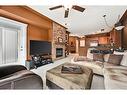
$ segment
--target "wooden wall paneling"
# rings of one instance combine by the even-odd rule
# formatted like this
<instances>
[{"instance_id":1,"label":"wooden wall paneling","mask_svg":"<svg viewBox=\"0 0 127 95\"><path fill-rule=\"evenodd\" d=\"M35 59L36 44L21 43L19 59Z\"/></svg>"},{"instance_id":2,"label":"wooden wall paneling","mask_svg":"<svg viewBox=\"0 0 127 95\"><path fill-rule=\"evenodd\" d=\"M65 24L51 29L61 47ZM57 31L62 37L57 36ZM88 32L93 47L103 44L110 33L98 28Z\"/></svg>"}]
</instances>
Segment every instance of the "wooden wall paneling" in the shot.
<instances>
[{"instance_id":1,"label":"wooden wall paneling","mask_svg":"<svg viewBox=\"0 0 127 95\"><path fill-rule=\"evenodd\" d=\"M123 45L123 48L127 49L127 23L125 29L124 27L123 35L123 39L122 42L123 40L122 44L123 43L122 47Z\"/></svg>"},{"instance_id":2,"label":"wooden wall paneling","mask_svg":"<svg viewBox=\"0 0 127 95\"><path fill-rule=\"evenodd\" d=\"M127 49L127 17L124 21L124 24L125 26L123 30L122 39L122 47L126 49Z\"/></svg>"},{"instance_id":3,"label":"wooden wall paneling","mask_svg":"<svg viewBox=\"0 0 127 95\"><path fill-rule=\"evenodd\" d=\"M126 10L120 21L122 22L125 27L124 28L122 32L123 32L122 35L122 47L126 49L127 49L127 10Z\"/></svg>"},{"instance_id":4,"label":"wooden wall paneling","mask_svg":"<svg viewBox=\"0 0 127 95\"><path fill-rule=\"evenodd\" d=\"M122 31L116 31L116 36L115 34L116 38L115 40L116 44L116 47L121 47L122 46L121 43L122 45L121 39L121 35Z\"/></svg>"},{"instance_id":5,"label":"wooden wall paneling","mask_svg":"<svg viewBox=\"0 0 127 95\"><path fill-rule=\"evenodd\" d=\"M54 30L50 29L48 31L48 39L51 43L53 39L53 31Z\"/></svg>"},{"instance_id":6,"label":"wooden wall paneling","mask_svg":"<svg viewBox=\"0 0 127 95\"><path fill-rule=\"evenodd\" d=\"M52 21L50 20L44 19L47 17L37 15L37 14L34 13L36 12L33 12L32 8L30 12L30 8L29 11L27 7L26 9L26 6L0 6L0 15L5 17L10 18L14 20L15 20L26 23L32 24L39 27L46 28L51 28Z\"/></svg>"},{"instance_id":7,"label":"wooden wall paneling","mask_svg":"<svg viewBox=\"0 0 127 95\"><path fill-rule=\"evenodd\" d=\"M113 32L111 33L112 35L112 39L114 43L115 48L121 47L121 32L114 29L110 32Z\"/></svg>"},{"instance_id":8,"label":"wooden wall paneling","mask_svg":"<svg viewBox=\"0 0 127 95\"><path fill-rule=\"evenodd\" d=\"M30 25L28 25L27 39L27 59L30 59L30 40L39 40L42 41L40 40L44 41L48 41L48 30L46 30L42 28L36 26Z\"/></svg>"},{"instance_id":9,"label":"wooden wall paneling","mask_svg":"<svg viewBox=\"0 0 127 95\"><path fill-rule=\"evenodd\" d=\"M48 40L48 30L46 30L42 28L37 27L32 25L29 25L28 27L30 31L28 31L29 33L29 35L28 35L31 41L32 40Z\"/></svg>"},{"instance_id":10,"label":"wooden wall paneling","mask_svg":"<svg viewBox=\"0 0 127 95\"><path fill-rule=\"evenodd\" d=\"M6 5L2 6L1 4L0 9L0 16L4 17L17 21L28 24L27 33L27 59L30 59L29 53L30 45L30 40L44 40L53 42L53 25L54 21L53 21L47 17L46 17L30 8L26 6L14 6L16 5L12 6L7 6L9 5L5 6ZM61 25L57 23L60 27L62 27L63 30L66 30L66 28ZM63 38L65 37L63 36L62 36Z\"/></svg>"}]
</instances>

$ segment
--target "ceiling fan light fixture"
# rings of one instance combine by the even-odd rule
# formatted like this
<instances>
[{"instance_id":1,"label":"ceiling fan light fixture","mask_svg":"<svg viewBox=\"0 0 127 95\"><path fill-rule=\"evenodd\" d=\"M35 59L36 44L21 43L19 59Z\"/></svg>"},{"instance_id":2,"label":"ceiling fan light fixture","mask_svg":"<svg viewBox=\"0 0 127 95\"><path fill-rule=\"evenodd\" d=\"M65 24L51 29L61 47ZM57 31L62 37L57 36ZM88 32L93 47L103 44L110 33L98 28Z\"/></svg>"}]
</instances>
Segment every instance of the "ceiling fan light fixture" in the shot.
<instances>
[{"instance_id":1,"label":"ceiling fan light fixture","mask_svg":"<svg viewBox=\"0 0 127 95\"><path fill-rule=\"evenodd\" d=\"M53 10L64 7L65 9L65 11L64 18L68 18L68 15L71 9L78 10L76 11L82 12L86 9L77 5L72 5L72 3L68 3L70 4L65 4L56 6L49 8L49 10Z\"/></svg>"},{"instance_id":2,"label":"ceiling fan light fixture","mask_svg":"<svg viewBox=\"0 0 127 95\"><path fill-rule=\"evenodd\" d=\"M70 10L72 7L71 3L70 5L63 5L66 11L68 8Z\"/></svg>"}]
</instances>

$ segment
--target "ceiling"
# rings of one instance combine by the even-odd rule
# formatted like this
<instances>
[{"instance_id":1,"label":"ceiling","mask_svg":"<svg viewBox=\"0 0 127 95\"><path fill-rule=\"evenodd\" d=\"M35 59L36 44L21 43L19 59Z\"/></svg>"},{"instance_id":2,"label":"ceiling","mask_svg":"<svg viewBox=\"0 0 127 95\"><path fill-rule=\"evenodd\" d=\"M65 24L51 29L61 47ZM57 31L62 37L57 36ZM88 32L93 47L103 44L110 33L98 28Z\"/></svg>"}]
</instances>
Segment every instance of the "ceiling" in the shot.
<instances>
[{"instance_id":1,"label":"ceiling","mask_svg":"<svg viewBox=\"0 0 127 95\"><path fill-rule=\"evenodd\" d=\"M104 32L109 32L117 21L118 21L118 17L120 14L120 18L121 17L127 8L127 6L87 6L83 5L81 6L87 9L82 13L72 9L70 10L68 18L64 18L64 14L65 10L64 8L60 8L55 10L49 10L50 7L54 7L52 6L48 6L44 5L40 6L39 5L37 5L32 6L28 6L35 10L44 15L55 21L68 28L68 31L75 35L81 35L79 36L90 34L98 33L102 32L99 30L104 29L103 33ZM107 27L103 17L103 15L105 15L106 13L106 19L109 26L111 26L112 27ZM67 25L64 24L67 23Z\"/></svg>"}]
</instances>

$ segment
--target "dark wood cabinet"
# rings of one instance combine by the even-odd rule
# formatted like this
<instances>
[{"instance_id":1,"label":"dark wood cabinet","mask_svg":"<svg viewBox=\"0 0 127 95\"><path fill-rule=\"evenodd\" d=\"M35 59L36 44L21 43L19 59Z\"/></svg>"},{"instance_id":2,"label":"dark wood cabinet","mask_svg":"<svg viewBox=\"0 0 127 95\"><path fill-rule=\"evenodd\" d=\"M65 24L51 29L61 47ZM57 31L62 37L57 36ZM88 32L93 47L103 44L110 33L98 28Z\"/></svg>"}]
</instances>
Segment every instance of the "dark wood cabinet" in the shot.
<instances>
[{"instance_id":1,"label":"dark wood cabinet","mask_svg":"<svg viewBox=\"0 0 127 95\"><path fill-rule=\"evenodd\" d=\"M76 53L76 39L78 39L74 36L69 36L69 52L72 53Z\"/></svg>"}]
</instances>

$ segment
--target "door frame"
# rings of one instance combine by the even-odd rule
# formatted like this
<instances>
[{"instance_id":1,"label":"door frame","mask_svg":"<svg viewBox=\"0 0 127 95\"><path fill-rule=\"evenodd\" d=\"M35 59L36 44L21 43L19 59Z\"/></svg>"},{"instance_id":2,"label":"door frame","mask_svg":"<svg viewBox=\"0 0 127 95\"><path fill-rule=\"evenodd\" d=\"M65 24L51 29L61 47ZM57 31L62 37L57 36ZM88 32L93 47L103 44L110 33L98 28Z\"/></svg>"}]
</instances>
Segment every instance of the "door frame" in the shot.
<instances>
[{"instance_id":1,"label":"door frame","mask_svg":"<svg viewBox=\"0 0 127 95\"><path fill-rule=\"evenodd\" d=\"M27 47L26 49L27 37L27 26L29 25L20 22L9 19L8 18L0 17L0 23L4 23L5 25L5 23L16 27L19 29L18 34L18 62L14 63L11 64L20 64L25 66L26 56Z\"/></svg>"}]
</instances>

